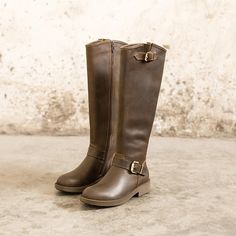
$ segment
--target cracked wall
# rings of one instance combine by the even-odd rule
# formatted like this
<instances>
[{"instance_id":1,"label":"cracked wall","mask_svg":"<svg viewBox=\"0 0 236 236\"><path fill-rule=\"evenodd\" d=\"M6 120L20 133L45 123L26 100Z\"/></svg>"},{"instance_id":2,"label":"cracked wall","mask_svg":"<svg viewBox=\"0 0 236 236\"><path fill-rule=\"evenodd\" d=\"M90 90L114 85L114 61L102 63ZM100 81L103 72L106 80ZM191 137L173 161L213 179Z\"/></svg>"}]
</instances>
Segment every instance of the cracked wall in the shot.
<instances>
[{"instance_id":1,"label":"cracked wall","mask_svg":"<svg viewBox=\"0 0 236 236\"><path fill-rule=\"evenodd\" d=\"M85 48L85 44L98 38L107 38L118 39L129 42L141 42L152 41L164 46L168 49L166 63L157 112L153 128L153 134L166 136L190 136L195 137L202 136L206 137L215 136L236 136L236 11L236 2L219 0L173 1L136 0L126 1L99 1L63 1L27 0L21 1L8 0L0 2L0 133L11 134L45 134L74 135L88 132L88 111Z\"/></svg>"}]
</instances>

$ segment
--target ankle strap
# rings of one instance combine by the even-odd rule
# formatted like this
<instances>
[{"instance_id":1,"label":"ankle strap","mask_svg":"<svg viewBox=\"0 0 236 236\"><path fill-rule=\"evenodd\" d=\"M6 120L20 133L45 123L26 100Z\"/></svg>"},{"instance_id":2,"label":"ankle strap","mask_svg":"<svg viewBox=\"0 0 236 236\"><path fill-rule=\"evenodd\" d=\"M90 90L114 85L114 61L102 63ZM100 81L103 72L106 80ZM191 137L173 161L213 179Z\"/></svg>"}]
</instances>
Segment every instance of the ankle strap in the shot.
<instances>
[{"instance_id":1,"label":"ankle strap","mask_svg":"<svg viewBox=\"0 0 236 236\"><path fill-rule=\"evenodd\" d=\"M128 170L130 173L138 175L144 175L143 172L143 168L145 164L145 161L142 163L139 161L128 160L125 156L121 154L115 153L114 156L112 164L114 166Z\"/></svg>"},{"instance_id":2,"label":"ankle strap","mask_svg":"<svg viewBox=\"0 0 236 236\"><path fill-rule=\"evenodd\" d=\"M88 149L87 156L90 156L100 160L104 160L105 156L105 151L103 151L97 150L99 149L95 146L91 144L90 145Z\"/></svg>"}]
</instances>

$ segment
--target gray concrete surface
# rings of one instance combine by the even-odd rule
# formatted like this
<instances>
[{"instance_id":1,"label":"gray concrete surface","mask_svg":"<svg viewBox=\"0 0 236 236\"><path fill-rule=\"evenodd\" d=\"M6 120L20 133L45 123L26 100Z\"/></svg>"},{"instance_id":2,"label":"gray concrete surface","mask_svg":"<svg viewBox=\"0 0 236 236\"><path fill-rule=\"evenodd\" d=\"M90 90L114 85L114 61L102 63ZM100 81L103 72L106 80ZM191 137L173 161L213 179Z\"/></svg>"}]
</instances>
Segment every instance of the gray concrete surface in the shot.
<instances>
[{"instance_id":1,"label":"gray concrete surface","mask_svg":"<svg viewBox=\"0 0 236 236\"><path fill-rule=\"evenodd\" d=\"M83 205L79 200L79 195L64 195L57 192L53 185L58 175L76 166L82 159L86 151L89 137L0 136L0 236L11 235L92 235L141 235L182 236L186 235L197 236L205 236L212 235L217 236L236 235L236 139L191 139L169 138L152 138L148 155L152 184L152 192L140 198L134 198L126 204L115 208L96 208Z\"/></svg>"}]
</instances>

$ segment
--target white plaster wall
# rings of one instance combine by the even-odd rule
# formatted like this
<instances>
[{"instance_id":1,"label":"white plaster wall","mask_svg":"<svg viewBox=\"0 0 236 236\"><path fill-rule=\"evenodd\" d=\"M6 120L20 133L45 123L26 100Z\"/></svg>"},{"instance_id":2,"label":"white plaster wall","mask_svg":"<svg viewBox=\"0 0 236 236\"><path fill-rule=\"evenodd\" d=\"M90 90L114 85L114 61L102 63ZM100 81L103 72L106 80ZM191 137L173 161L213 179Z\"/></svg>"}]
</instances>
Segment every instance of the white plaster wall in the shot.
<instances>
[{"instance_id":1,"label":"white plaster wall","mask_svg":"<svg viewBox=\"0 0 236 236\"><path fill-rule=\"evenodd\" d=\"M177 1L165 0L96 0L73 0L69 1L63 0L0 0L0 133L19 133L34 134L38 133L59 134L75 134L88 132L88 118L87 87L85 57L85 44L98 38L105 38L118 39L129 42L142 42L151 41L165 46L168 50L164 76L159 100L158 109L153 129L153 134L180 136L236 136L236 1L210 0L181 0Z\"/></svg>"}]
</instances>

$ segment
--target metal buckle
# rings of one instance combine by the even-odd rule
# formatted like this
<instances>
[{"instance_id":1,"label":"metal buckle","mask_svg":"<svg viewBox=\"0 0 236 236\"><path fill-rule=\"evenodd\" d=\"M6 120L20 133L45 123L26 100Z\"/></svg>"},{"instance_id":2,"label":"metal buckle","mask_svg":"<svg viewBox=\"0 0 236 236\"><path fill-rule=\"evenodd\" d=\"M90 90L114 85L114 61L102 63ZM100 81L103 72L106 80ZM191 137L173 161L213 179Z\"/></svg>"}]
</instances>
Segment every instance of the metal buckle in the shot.
<instances>
[{"instance_id":1,"label":"metal buckle","mask_svg":"<svg viewBox=\"0 0 236 236\"><path fill-rule=\"evenodd\" d=\"M153 52L151 51L149 51L145 53L145 57L144 60L145 62L149 62L149 61L153 60Z\"/></svg>"},{"instance_id":2,"label":"metal buckle","mask_svg":"<svg viewBox=\"0 0 236 236\"><path fill-rule=\"evenodd\" d=\"M144 60L147 62L148 60L148 56L149 58L148 53L149 52L146 52Z\"/></svg>"},{"instance_id":3,"label":"metal buckle","mask_svg":"<svg viewBox=\"0 0 236 236\"><path fill-rule=\"evenodd\" d=\"M137 174L140 172L135 171L135 165L139 165L140 167L140 163L137 161L133 161L131 164L130 170L132 172L130 173Z\"/></svg>"}]
</instances>

